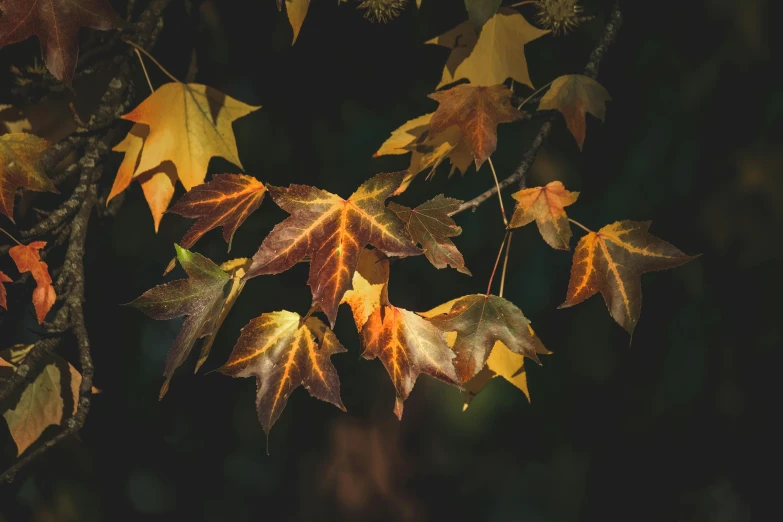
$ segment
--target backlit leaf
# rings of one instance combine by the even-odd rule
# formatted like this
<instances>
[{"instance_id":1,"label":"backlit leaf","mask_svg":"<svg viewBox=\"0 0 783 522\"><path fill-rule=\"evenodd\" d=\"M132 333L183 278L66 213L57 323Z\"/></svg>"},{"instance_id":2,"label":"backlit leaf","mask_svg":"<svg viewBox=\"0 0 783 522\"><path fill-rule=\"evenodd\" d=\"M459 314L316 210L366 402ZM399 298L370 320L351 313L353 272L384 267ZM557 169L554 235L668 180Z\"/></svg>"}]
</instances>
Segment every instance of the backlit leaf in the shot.
<instances>
[{"instance_id":1,"label":"backlit leaf","mask_svg":"<svg viewBox=\"0 0 783 522\"><path fill-rule=\"evenodd\" d=\"M591 232L581 238L575 250L566 300L559 308L569 307L580 303L599 292L602 294L611 315L625 330L632 334L640 316L641 304L641 274L676 267L694 259L668 243L647 233L651 222L621 221L603 227L597 232Z\"/></svg>"},{"instance_id":2,"label":"backlit leaf","mask_svg":"<svg viewBox=\"0 0 783 522\"><path fill-rule=\"evenodd\" d=\"M45 172L39 156L50 146L46 141L31 134L21 133L11 133L0 136L0 212L13 221L14 198L17 189L21 187L28 190L58 192Z\"/></svg>"},{"instance_id":3,"label":"backlit leaf","mask_svg":"<svg viewBox=\"0 0 783 522\"><path fill-rule=\"evenodd\" d=\"M310 255L310 274L308 283L311 288L314 304L318 304L333 325L336 318L337 309L346 291L351 288L351 282L362 249L369 244L391 256L405 256L422 254L409 237L404 225L395 214L384 205L385 200L399 187L404 173L383 173L375 176L360 186L347 200L323 190L303 185L291 185L288 189L268 186L272 200L292 215L276 226L264 240L254 258L246 278L251 278L259 275L280 273L290 268L306 256Z\"/></svg>"},{"instance_id":4,"label":"backlit leaf","mask_svg":"<svg viewBox=\"0 0 783 522\"><path fill-rule=\"evenodd\" d=\"M257 381L257 395L256 399L259 420L267 434L281 414L291 393L299 386L304 386L311 396L330 403L345 411L340 395L340 384L338 376L330 359L332 355L346 351L329 328L317 318L310 317L300 326L301 317L296 313L284 311L263 314L252 320L244 327L229 359L220 371L233 377L255 377Z\"/></svg>"},{"instance_id":5,"label":"backlit leaf","mask_svg":"<svg viewBox=\"0 0 783 522\"><path fill-rule=\"evenodd\" d=\"M518 203L509 225L512 228L520 227L528 224L535 220L542 237L552 248L566 250L570 249L571 229L564 207L572 205L578 198L579 193L568 191L560 181L553 181L542 187L523 189L511 195Z\"/></svg>"},{"instance_id":6,"label":"backlit leaf","mask_svg":"<svg viewBox=\"0 0 783 522\"><path fill-rule=\"evenodd\" d=\"M568 128L576 140L581 150L583 146L586 134L586 112L590 113L604 122L606 108L605 103L612 99L604 87L596 81L586 76L580 75L567 75L559 77L553 81L551 86L539 103L538 110L558 110L563 114Z\"/></svg>"},{"instance_id":7,"label":"backlit leaf","mask_svg":"<svg viewBox=\"0 0 783 522\"><path fill-rule=\"evenodd\" d=\"M37 317L39 324L43 322L47 314L54 304L56 299L56 295L48 269L47 263L43 262L40 257L40 251L47 243L39 240L26 245L18 245L9 249L9 254L15 263L18 269L21 273L30 272L36 282L36 286L32 296L32 301L35 308Z\"/></svg>"}]
</instances>

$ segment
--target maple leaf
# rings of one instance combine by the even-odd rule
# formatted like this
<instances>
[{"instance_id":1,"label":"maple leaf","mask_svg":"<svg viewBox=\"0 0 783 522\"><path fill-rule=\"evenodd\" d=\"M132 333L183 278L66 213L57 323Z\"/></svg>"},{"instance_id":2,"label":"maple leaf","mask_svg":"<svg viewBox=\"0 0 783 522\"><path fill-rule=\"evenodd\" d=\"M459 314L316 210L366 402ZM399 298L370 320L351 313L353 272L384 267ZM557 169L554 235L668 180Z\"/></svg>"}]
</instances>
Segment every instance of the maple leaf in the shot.
<instances>
[{"instance_id":1,"label":"maple leaf","mask_svg":"<svg viewBox=\"0 0 783 522\"><path fill-rule=\"evenodd\" d=\"M49 147L48 142L31 134L23 133L11 133L0 136L0 212L13 221L14 196L17 188L22 187L28 190L58 192L46 174L40 159L41 154Z\"/></svg>"},{"instance_id":2,"label":"maple leaf","mask_svg":"<svg viewBox=\"0 0 783 522\"><path fill-rule=\"evenodd\" d=\"M117 27L121 22L119 15L113 10L108 0L0 0L0 47L19 42L36 35L40 42L43 59L48 69L54 77L70 86L78 58L78 34L81 26L99 30L107 30Z\"/></svg>"},{"instance_id":3,"label":"maple leaf","mask_svg":"<svg viewBox=\"0 0 783 522\"><path fill-rule=\"evenodd\" d=\"M512 91L503 85L496 85L489 87L462 84L446 90L433 93L428 96L439 102L439 107L432 117L429 132L434 135L439 134L456 125L473 156L477 170L497 148L497 124L515 121L522 117L522 112L515 109L510 102Z\"/></svg>"},{"instance_id":4,"label":"maple leaf","mask_svg":"<svg viewBox=\"0 0 783 522\"><path fill-rule=\"evenodd\" d=\"M411 240L403 224L395 214L384 205L384 201L399 187L404 173L381 173L362 184L347 200L323 190L304 185L291 185L288 189L268 186L272 200L291 215L276 226L264 240L254 258L246 278L267 274L278 274L290 268L306 256L310 255L310 275L308 281L313 297L313 303L319 305L333 326L336 319L337 309L345 292L351 288L351 281L362 249L369 244L391 256L417 255L422 253Z\"/></svg>"},{"instance_id":5,"label":"maple leaf","mask_svg":"<svg viewBox=\"0 0 783 522\"><path fill-rule=\"evenodd\" d=\"M7 296L5 288L4 283L9 283L13 280L1 271L0 270L0 306L7 310Z\"/></svg>"},{"instance_id":6,"label":"maple leaf","mask_svg":"<svg viewBox=\"0 0 783 522\"><path fill-rule=\"evenodd\" d=\"M281 414L291 393L299 386L304 386L311 396L330 403L345 411L339 392L340 384L338 376L330 358L334 354L346 352L332 331L317 318L309 317L301 324L302 318L297 314L286 310L263 314L252 320L244 327L228 361L219 371L233 377L254 377L258 380L256 401L259 420L267 435Z\"/></svg>"},{"instance_id":7,"label":"maple leaf","mask_svg":"<svg viewBox=\"0 0 783 522\"><path fill-rule=\"evenodd\" d=\"M605 103L612 99L603 86L591 78L581 75L567 75L555 78L550 88L542 98L539 104L538 110L557 110L561 112L566 122L568 128L576 140L581 151L586 135L586 115L587 111L604 122L606 108Z\"/></svg>"},{"instance_id":8,"label":"maple leaf","mask_svg":"<svg viewBox=\"0 0 783 522\"><path fill-rule=\"evenodd\" d=\"M36 313L39 325L41 324L55 303L56 295L48 269L47 263L43 262L40 257L40 251L47 243L39 240L26 245L18 245L9 249L9 254L15 263L20 273L30 272L36 282L36 286L32 296L32 300Z\"/></svg>"},{"instance_id":9,"label":"maple leaf","mask_svg":"<svg viewBox=\"0 0 783 522\"><path fill-rule=\"evenodd\" d=\"M241 167L231 122L261 108L256 106L250 106L205 85L173 82L162 85L133 110L121 118L149 126L149 134L143 141L143 146L133 176L158 169L163 162L170 161L175 165L177 177L187 191L204 182L209 162L212 157L221 157L236 165Z\"/></svg>"},{"instance_id":10,"label":"maple leaf","mask_svg":"<svg viewBox=\"0 0 783 522\"><path fill-rule=\"evenodd\" d=\"M223 237L227 244L230 252L233 236L237 229L260 205L266 192L265 185L251 176L236 174L216 174L211 181L197 187L182 196L169 211L188 218L199 218L197 222L186 232L180 243L184 248L189 248L207 232L219 226L223 226Z\"/></svg>"},{"instance_id":11,"label":"maple leaf","mask_svg":"<svg viewBox=\"0 0 783 522\"><path fill-rule=\"evenodd\" d=\"M285 0L286 9L287 15L293 31L293 38L292 45L295 44L308 10L310 2L310 0ZM277 6L278 10L282 10L283 0L277 0Z\"/></svg>"},{"instance_id":12,"label":"maple leaf","mask_svg":"<svg viewBox=\"0 0 783 522\"><path fill-rule=\"evenodd\" d=\"M172 162L164 161L154 169L136 174L135 177L141 185L146 200L153 216L155 231L159 230L160 222L174 195L177 178L176 170ZM116 196L125 190L133 180L139 163L145 140L149 133L149 126L135 123L124 139L111 150L118 152L125 152L125 156L119 168L112 188L106 201L106 205Z\"/></svg>"},{"instance_id":13,"label":"maple leaf","mask_svg":"<svg viewBox=\"0 0 783 522\"><path fill-rule=\"evenodd\" d=\"M154 287L129 304L156 320L167 320L182 316L187 316L167 356L164 372L165 380L160 392L160 399L166 394L173 373L187 358L198 338L215 334L215 327L227 298L226 291L231 276L210 260L175 244L178 261L188 275L188 279L180 279Z\"/></svg>"},{"instance_id":14,"label":"maple leaf","mask_svg":"<svg viewBox=\"0 0 783 522\"><path fill-rule=\"evenodd\" d=\"M554 249L569 250L572 233L564 207L572 205L578 199L579 193L568 191L560 181L553 181L542 187L523 189L511 195L518 203L510 222L510 228L516 228L526 225L535 220L542 237Z\"/></svg>"},{"instance_id":15,"label":"maple leaf","mask_svg":"<svg viewBox=\"0 0 783 522\"><path fill-rule=\"evenodd\" d=\"M390 376L397 394L394 410L399 419L402 415L403 401L407 399L419 375L423 373L453 385L458 385L459 381L453 365L454 353L446 342L444 334L424 319L412 312L392 305L388 300L389 260L380 251L363 249L353 279L353 290L346 292L344 299L352 309L357 328L360 332L364 349L362 356L366 359L380 359Z\"/></svg>"},{"instance_id":16,"label":"maple leaf","mask_svg":"<svg viewBox=\"0 0 783 522\"><path fill-rule=\"evenodd\" d=\"M530 42L550 32L538 29L525 20L523 16L513 9L501 7L494 16L487 21L478 36L472 22L468 21L441 35L426 42L443 46L452 50L444 69L438 88L461 79L468 79L472 85L489 86L501 84L511 77L517 82L532 87L523 47Z\"/></svg>"},{"instance_id":17,"label":"maple leaf","mask_svg":"<svg viewBox=\"0 0 783 522\"><path fill-rule=\"evenodd\" d=\"M406 224L409 233L414 240L420 244L428 260L438 269L450 266L464 274L471 275L470 271L465 267L464 258L454 244L449 238L460 235L462 230L449 215L460 207L462 201L439 195L413 209L391 202L388 207Z\"/></svg>"},{"instance_id":18,"label":"maple leaf","mask_svg":"<svg viewBox=\"0 0 783 522\"><path fill-rule=\"evenodd\" d=\"M560 308L569 307L580 303L599 292L602 294L612 318L631 335L639 319L641 307L641 274L676 267L693 259L670 244L649 234L648 230L651 222L619 221L583 236L575 249L566 299Z\"/></svg>"},{"instance_id":19,"label":"maple leaf","mask_svg":"<svg viewBox=\"0 0 783 522\"><path fill-rule=\"evenodd\" d=\"M514 304L498 296L479 294L473 294L452 300L429 311L419 314L427 319L444 333L456 332L453 349L456 354L454 365L461 382L466 382L478 373L484 366L490 353L496 342L500 341L514 353L522 355L539 362L536 354L546 350L531 327L530 322Z\"/></svg>"},{"instance_id":20,"label":"maple leaf","mask_svg":"<svg viewBox=\"0 0 783 522\"><path fill-rule=\"evenodd\" d=\"M41 368L33 380L23 390L13 408L7 409L3 415L18 450L18 455L22 455L43 433L48 426L61 424L75 413L78 405L79 393L82 377L80 373L66 361L58 356L50 354L41 361ZM34 345L17 345L1 352L10 360L22 359ZM0 376L9 377L16 370L16 366L0 357Z\"/></svg>"}]
</instances>

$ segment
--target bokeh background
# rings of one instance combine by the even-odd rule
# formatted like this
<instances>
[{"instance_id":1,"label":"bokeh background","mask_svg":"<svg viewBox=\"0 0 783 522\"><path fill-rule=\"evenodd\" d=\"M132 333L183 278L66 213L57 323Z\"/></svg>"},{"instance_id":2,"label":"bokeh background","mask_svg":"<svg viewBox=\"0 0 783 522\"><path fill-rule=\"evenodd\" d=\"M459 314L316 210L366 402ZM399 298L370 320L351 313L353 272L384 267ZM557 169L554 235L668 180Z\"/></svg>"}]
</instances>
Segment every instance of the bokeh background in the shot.
<instances>
[{"instance_id":1,"label":"bokeh background","mask_svg":"<svg viewBox=\"0 0 783 522\"><path fill-rule=\"evenodd\" d=\"M774 400L783 338L780 315L783 208L782 90L775 80L780 36L773 28L774 1L696 0L687 2L624 2L625 24L601 65L599 80L612 95L604 125L590 116L584 153L559 122L532 170L531 184L559 179L582 194L568 214L594 229L619 219L652 220L652 233L701 258L677 269L643 276L644 310L632 341L610 318L600 296L568 310L557 310L567 288L570 255L547 247L532 226L515 233L505 296L523 309L552 354L528 370L532 403L502 379L493 380L464 413L460 392L425 376L419 379L400 423L392 414L394 390L380 361L363 361L349 310L341 309L335 332L349 351L332 359L341 377L346 414L297 390L267 440L256 418L253 380L235 380L216 373L193 375L193 359L176 373L165 401L157 401L164 358L181 321L158 322L122 305L157 283L189 221L167 215L157 236L139 187L133 185L117 218L93 219L88 242L86 310L95 359L97 395L80 438L65 442L28 467L13 483L0 485L0 521L87 521L424 520L541 521L601 520L734 522L769 519L776 490L772 455L779 404ZM406 168L406 157L371 158L373 152L399 124L437 107L427 96L438 82L449 51L422 43L466 19L461 0L425 0L388 25L369 24L351 5L314 1L296 45L290 47L291 29L272 1L209 0L171 5L156 55L176 76L184 77L194 43L199 65L197 80L263 109L234 124L245 171L271 184L309 183L345 196L374 173ZM484 291L503 232L494 200L456 219L465 231L456 241L474 277L432 267L421 257L392 264L391 300L405 309L426 310L458 295ZM243 325L263 312L284 309L305 313L310 302L306 264L282 275L251 280L219 333L207 372L225 361ZM526 47L533 82L539 86L562 74L580 72L604 26L612 2L584 0L585 12L596 17L566 37L544 37ZM468 200L492 185L487 166L447 180L447 166L429 182L419 177L400 201L411 205L443 192ZM502 178L512 172L539 125L535 121L501 126L495 163ZM249 256L284 213L268 199L237 233L230 257ZM0 315L1 344L35 340L32 313ZM35 39L0 52L4 97L9 90L8 65L27 65L39 57ZM230 258L218 231L198 242L197 250L218 261ZM15 449L4 425L0 429L2 468L13 462ZM230 164L214 160L210 172L236 172ZM148 65L155 86L167 79ZM112 154L109 174L122 155ZM166 279L183 277L179 268Z\"/></svg>"}]
</instances>

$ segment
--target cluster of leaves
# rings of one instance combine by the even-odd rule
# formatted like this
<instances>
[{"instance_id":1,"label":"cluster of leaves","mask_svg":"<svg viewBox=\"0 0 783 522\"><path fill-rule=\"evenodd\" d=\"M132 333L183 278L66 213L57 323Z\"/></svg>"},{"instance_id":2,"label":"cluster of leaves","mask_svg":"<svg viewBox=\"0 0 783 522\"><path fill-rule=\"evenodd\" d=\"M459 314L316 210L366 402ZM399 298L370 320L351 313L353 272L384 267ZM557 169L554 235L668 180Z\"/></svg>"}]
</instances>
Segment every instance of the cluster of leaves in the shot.
<instances>
[{"instance_id":1,"label":"cluster of leaves","mask_svg":"<svg viewBox=\"0 0 783 522\"><path fill-rule=\"evenodd\" d=\"M241 173L218 174L206 181L208 162L219 156L242 168L231 123L259 109L203 85L174 81L161 86L123 118L135 124L113 150L125 153L108 201L139 180L157 228L166 211L197 220L176 247L177 260L188 276L150 289L131 304L156 320L187 317L166 359L161 397L167 393L172 376L202 339L197 371L208 356L216 333L249 279L283 272L302 261L308 261L312 308L303 314L284 310L265 313L247 323L221 373L235 377L256 377L258 418L268 433L294 389L303 385L312 396L344 409L331 356L346 351L332 331L340 304L350 306L366 359L381 359L396 391L395 413L399 417L420 373L465 390L467 404L494 376L501 376L528 395L524 357L539 362L540 354L550 354L521 310L501 295L479 294L464 295L427 311L408 311L388 301L389 258L423 255L438 269L450 267L466 275L472 275L453 240L462 232L451 216L463 210L463 202L439 194L412 209L386 200L407 190L420 172L434 170L447 159L461 174L489 163L498 146L497 126L529 118L513 88L533 88L525 56L525 45L559 28L538 29L517 10L492 2L465 1L470 20L427 42L451 50L432 98L438 109L402 124L379 149L375 156L411 154L408 168L401 172L376 174L347 198L308 185L273 186ZM621 221L582 236L577 245L564 307L576 304L600 292L615 320L631 334L640 316L642 273L680 265L692 258L648 233L649 223ZM70 81L75 63L75 38L53 48L48 39L54 28L88 26L106 30L116 18L102 0L78 0L104 18L65 15L64 0L25 1L3 9L0 28L14 26L12 32L0 32L0 46L38 33L48 68L62 81ZM565 210L579 198L557 181L542 187L525 188L512 195L518 204L508 224L509 231L535 221L545 241L555 249L570 250L572 227ZM39 163L46 143L32 135L17 132L0 138L0 211L11 219L15 189L55 190ZM268 191L272 201L290 215L265 237L252 259L232 259L220 265L190 250L205 233L220 226L230 251L233 234L260 205ZM538 111L559 110L580 149L585 141L587 111L603 121L608 92L593 79L579 74L556 77L538 103ZM9 252L21 272L30 271L38 284L32 296L40 323L56 300L50 276L38 253L44 242L13 246ZM21 451L49 425L61 422L64 402L52 412L36 414L35 428L24 428L27 439L14 435ZM286 0L286 10L297 38L310 0ZM66 380L51 371L39 388L59 397ZM573 2L538 2L540 10L568 7L579 13ZM187 193L169 209L178 179ZM53 8L60 17L41 19L43 7ZM5 306L5 289L0 285L0 305ZM324 313L328 325L313 314ZM0 283L10 279L0 272Z\"/></svg>"}]
</instances>

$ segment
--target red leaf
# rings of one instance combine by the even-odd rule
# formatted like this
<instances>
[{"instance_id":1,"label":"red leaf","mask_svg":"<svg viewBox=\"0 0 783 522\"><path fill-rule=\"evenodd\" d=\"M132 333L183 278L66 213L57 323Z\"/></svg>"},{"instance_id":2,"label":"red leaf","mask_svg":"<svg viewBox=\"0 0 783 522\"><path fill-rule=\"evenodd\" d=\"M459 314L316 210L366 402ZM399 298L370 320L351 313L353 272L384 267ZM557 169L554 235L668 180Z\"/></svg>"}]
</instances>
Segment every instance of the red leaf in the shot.
<instances>
[{"instance_id":1,"label":"red leaf","mask_svg":"<svg viewBox=\"0 0 783 522\"><path fill-rule=\"evenodd\" d=\"M20 245L13 247L9 250L9 254L15 263L20 272L30 272L38 285L33 293L32 299L36 312L39 324L42 323L45 317L55 303L56 296L48 270L48 265L41 260L39 251L47 244L41 240L27 245Z\"/></svg>"}]
</instances>

